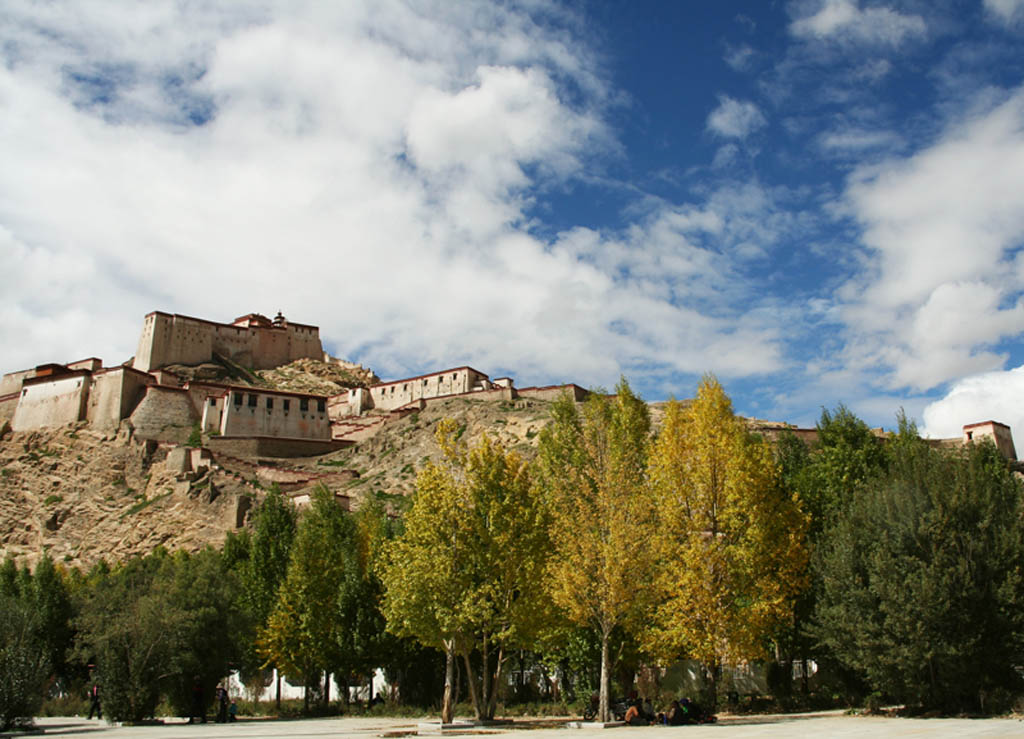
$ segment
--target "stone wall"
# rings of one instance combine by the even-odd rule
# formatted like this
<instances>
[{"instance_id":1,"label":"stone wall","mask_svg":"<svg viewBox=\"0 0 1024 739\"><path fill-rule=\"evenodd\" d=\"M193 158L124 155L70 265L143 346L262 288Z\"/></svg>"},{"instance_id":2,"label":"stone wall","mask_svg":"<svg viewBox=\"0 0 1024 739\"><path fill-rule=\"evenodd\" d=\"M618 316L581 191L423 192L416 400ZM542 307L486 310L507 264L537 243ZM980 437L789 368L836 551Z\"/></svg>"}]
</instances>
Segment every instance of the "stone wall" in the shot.
<instances>
[{"instance_id":1,"label":"stone wall","mask_svg":"<svg viewBox=\"0 0 1024 739\"><path fill-rule=\"evenodd\" d=\"M352 442L333 440L278 439L263 437L211 437L206 444L214 454L224 454L235 457L273 457L281 458L318 456L350 446Z\"/></svg>"},{"instance_id":2,"label":"stone wall","mask_svg":"<svg viewBox=\"0 0 1024 739\"><path fill-rule=\"evenodd\" d=\"M20 392L0 396L0 424L11 421L17 408L18 403L20 396Z\"/></svg>"},{"instance_id":3,"label":"stone wall","mask_svg":"<svg viewBox=\"0 0 1024 739\"><path fill-rule=\"evenodd\" d=\"M35 368L31 369L8 373L3 375L0 379L0 396L4 396L14 393L20 393L23 381L31 378L35 376Z\"/></svg>"},{"instance_id":4,"label":"stone wall","mask_svg":"<svg viewBox=\"0 0 1024 739\"><path fill-rule=\"evenodd\" d=\"M143 398L129 417L138 438L184 443L188 438L194 424L199 418L186 391L158 385L150 385Z\"/></svg>"},{"instance_id":5,"label":"stone wall","mask_svg":"<svg viewBox=\"0 0 1024 739\"><path fill-rule=\"evenodd\" d=\"M589 391L575 384L567 384L552 386L521 388L516 391L518 397L539 399L549 401L554 401L561 397L564 393L568 393L575 402L582 402L589 395Z\"/></svg>"},{"instance_id":6,"label":"stone wall","mask_svg":"<svg viewBox=\"0 0 1024 739\"><path fill-rule=\"evenodd\" d=\"M52 378L48 377L26 380L22 388L20 397L10 425L14 431L21 431L59 426L84 420L91 379L87 371L80 371Z\"/></svg>"}]
</instances>

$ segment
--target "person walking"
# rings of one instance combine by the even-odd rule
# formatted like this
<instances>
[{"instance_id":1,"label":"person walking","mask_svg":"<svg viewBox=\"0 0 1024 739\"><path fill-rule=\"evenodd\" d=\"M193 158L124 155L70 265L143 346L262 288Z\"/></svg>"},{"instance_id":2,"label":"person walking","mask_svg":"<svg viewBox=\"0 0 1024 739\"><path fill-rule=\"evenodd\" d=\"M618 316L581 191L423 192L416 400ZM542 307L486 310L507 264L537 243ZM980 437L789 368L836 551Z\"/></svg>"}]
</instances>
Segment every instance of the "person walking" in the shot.
<instances>
[{"instance_id":1,"label":"person walking","mask_svg":"<svg viewBox=\"0 0 1024 739\"><path fill-rule=\"evenodd\" d=\"M95 711L97 719L102 719L102 713L100 700L98 683L94 682L89 692L90 698L90 706L88 718L91 720Z\"/></svg>"}]
</instances>

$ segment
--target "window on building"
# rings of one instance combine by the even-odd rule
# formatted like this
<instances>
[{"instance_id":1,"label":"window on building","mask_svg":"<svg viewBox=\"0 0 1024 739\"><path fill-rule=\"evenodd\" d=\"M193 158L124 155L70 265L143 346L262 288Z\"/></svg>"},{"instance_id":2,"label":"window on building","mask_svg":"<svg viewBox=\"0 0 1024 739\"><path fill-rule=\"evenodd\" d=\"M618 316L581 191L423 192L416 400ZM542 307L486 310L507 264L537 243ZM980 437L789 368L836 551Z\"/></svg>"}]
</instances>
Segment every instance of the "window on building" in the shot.
<instances>
[{"instance_id":1,"label":"window on building","mask_svg":"<svg viewBox=\"0 0 1024 739\"><path fill-rule=\"evenodd\" d=\"M216 406L216 399L212 397L210 398L209 399L209 404L211 407Z\"/></svg>"},{"instance_id":2,"label":"window on building","mask_svg":"<svg viewBox=\"0 0 1024 739\"><path fill-rule=\"evenodd\" d=\"M288 399L284 399L283 402L283 410L285 413L289 412L290 408L290 400Z\"/></svg>"},{"instance_id":3,"label":"window on building","mask_svg":"<svg viewBox=\"0 0 1024 739\"><path fill-rule=\"evenodd\" d=\"M300 401L300 411L304 412L308 411L309 407L309 403L308 398L301 398Z\"/></svg>"},{"instance_id":4,"label":"window on building","mask_svg":"<svg viewBox=\"0 0 1024 739\"><path fill-rule=\"evenodd\" d=\"M453 373L452 379L454 382L457 378L457 373L455 373L454 375Z\"/></svg>"},{"instance_id":5,"label":"window on building","mask_svg":"<svg viewBox=\"0 0 1024 739\"><path fill-rule=\"evenodd\" d=\"M273 398L267 396L266 401L266 407L268 411L272 410L274 405Z\"/></svg>"},{"instance_id":6,"label":"window on building","mask_svg":"<svg viewBox=\"0 0 1024 739\"><path fill-rule=\"evenodd\" d=\"M258 397L251 393L248 397L248 406L255 408L258 403Z\"/></svg>"},{"instance_id":7,"label":"window on building","mask_svg":"<svg viewBox=\"0 0 1024 739\"><path fill-rule=\"evenodd\" d=\"M236 392L233 394L234 404L237 406L241 406L243 402L243 398L242 393Z\"/></svg>"},{"instance_id":8,"label":"window on building","mask_svg":"<svg viewBox=\"0 0 1024 739\"><path fill-rule=\"evenodd\" d=\"M407 384L403 384L403 392L406 392L408 389L408 384L406 383Z\"/></svg>"},{"instance_id":9,"label":"window on building","mask_svg":"<svg viewBox=\"0 0 1024 739\"><path fill-rule=\"evenodd\" d=\"M425 386L426 386L428 381L426 380L428 379L423 379L422 383L424 387Z\"/></svg>"},{"instance_id":10,"label":"window on building","mask_svg":"<svg viewBox=\"0 0 1024 739\"><path fill-rule=\"evenodd\" d=\"M317 399L317 410L321 413L325 412L326 404L325 399Z\"/></svg>"}]
</instances>

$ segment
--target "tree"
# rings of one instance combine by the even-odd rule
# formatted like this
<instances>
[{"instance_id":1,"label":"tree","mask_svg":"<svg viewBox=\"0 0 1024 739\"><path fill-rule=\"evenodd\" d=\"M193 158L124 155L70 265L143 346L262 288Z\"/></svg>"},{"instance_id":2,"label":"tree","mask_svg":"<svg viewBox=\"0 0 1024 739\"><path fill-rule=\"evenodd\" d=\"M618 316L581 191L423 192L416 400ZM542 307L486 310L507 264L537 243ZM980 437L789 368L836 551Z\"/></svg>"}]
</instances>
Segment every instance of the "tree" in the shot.
<instances>
[{"instance_id":1,"label":"tree","mask_svg":"<svg viewBox=\"0 0 1024 739\"><path fill-rule=\"evenodd\" d=\"M266 628L270 616L277 602L279 589L286 576L297 525L297 516L294 506L281 493L275 483L270 488L254 516L253 528L242 578L245 596L244 601L256 630ZM264 660L251 653L245 660L247 673L263 668ZM275 701L279 711L281 702L281 679L278 673ZM278 666L271 661L270 666Z\"/></svg>"},{"instance_id":2,"label":"tree","mask_svg":"<svg viewBox=\"0 0 1024 739\"><path fill-rule=\"evenodd\" d=\"M613 397L594 391L580 409L567 394L552 404L552 422L540 434L538 455L539 487L545 496L550 524L550 552L547 582L551 597L573 623L594 628L601 639L600 720L608 721L609 641L615 627L636 625L645 610L655 531L653 506L646 483L646 465L650 420L648 408L622 378Z\"/></svg>"},{"instance_id":3,"label":"tree","mask_svg":"<svg viewBox=\"0 0 1024 739\"><path fill-rule=\"evenodd\" d=\"M58 571L49 555L45 553L37 564L33 574L32 587L29 599L38 617L38 636L45 646L47 653L47 660L55 677L59 679L68 677L68 668L66 656L73 644L73 632L71 628L73 610L67 587L62 574Z\"/></svg>"},{"instance_id":4,"label":"tree","mask_svg":"<svg viewBox=\"0 0 1024 739\"><path fill-rule=\"evenodd\" d=\"M357 567L353 521L337 504L333 492L321 485L313 493L311 504L300 522L292 549L286 577L279 590L277 602L260 634L258 648L267 663L276 664L289 678L303 678L308 689L324 675L323 705L329 701L329 676L344 661L340 646L342 623L338 613L339 592L343 583L350 582Z\"/></svg>"},{"instance_id":5,"label":"tree","mask_svg":"<svg viewBox=\"0 0 1024 739\"><path fill-rule=\"evenodd\" d=\"M44 688L50 669L47 644L39 638L39 614L28 601L6 593L0 593L0 730L4 731L29 724L42 705Z\"/></svg>"},{"instance_id":6,"label":"tree","mask_svg":"<svg viewBox=\"0 0 1024 739\"><path fill-rule=\"evenodd\" d=\"M860 495L868 481L884 473L889 463L883 442L865 423L841 403L834 411L823 409L816 427L817 440L809 447L791 433L783 433L776 446L776 459L779 464L782 488L799 497L809 517L807 541L811 556L829 536L828 532L841 512ZM796 655L802 663L803 689L808 692L808 664L812 655L824 672L836 675L848 695L862 693L864 686L857 674L842 666L816 640L809 630L822 585L814 569L809 569L808 585L795 601L791 623L788 628L781 629L776 640L780 647L780 660L783 671L789 673L791 655ZM776 687L788 690L790 681L786 678Z\"/></svg>"},{"instance_id":7,"label":"tree","mask_svg":"<svg viewBox=\"0 0 1024 739\"><path fill-rule=\"evenodd\" d=\"M817 606L815 636L845 664L863 673L872 689L910 705L946 711L999 709L998 697L1022 686L1014 667L1024 662L1024 526L1021 519L1021 487L994 446L988 443L973 444L961 451L939 451L919 439L913 427L901 419L899 436L892 444L890 473L876 477L845 509L822 542L816 560L823 587Z\"/></svg>"},{"instance_id":8,"label":"tree","mask_svg":"<svg viewBox=\"0 0 1024 739\"><path fill-rule=\"evenodd\" d=\"M165 680L175 674L171 664L179 644L176 638L182 625L183 613L153 585L167 555L161 548L150 555L130 560L107 574L100 575L85 595L76 624L79 632L79 650L82 656L95 662L105 710L111 719L136 722L151 717L157 707Z\"/></svg>"},{"instance_id":9,"label":"tree","mask_svg":"<svg viewBox=\"0 0 1024 739\"><path fill-rule=\"evenodd\" d=\"M717 677L721 664L764 657L768 637L790 614L793 600L803 587L807 557L804 541L807 522L797 499L781 490L771 448L747 431L743 421L734 415L731 402L716 379L709 375L702 379L695 399L688 408L672 399L666 409L663 426L652 450L650 472L659 507L661 539L657 587L661 596L647 639L653 651L666 657L686 654L702 663L708 682L711 706L717 701Z\"/></svg>"},{"instance_id":10,"label":"tree","mask_svg":"<svg viewBox=\"0 0 1024 739\"><path fill-rule=\"evenodd\" d=\"M412 636L423 644L443 649L446 655L446 673L441 721L451 722L455 657L462 656L477 718L492 718L508 648L528 645L543 615L541 588L545 535L542 509L531 485L526 462L514 452L505 450L484 435L472 448L459 441L459 428L447 418L439 424L436 435L444 457L440 463L428 463L419 473L412 507L406 515L404 533L387 547L381 578L385 588L383 610L392 633ZM471 653L478 651L481 667L478 675Z\"/></svg>"}]
</instances>

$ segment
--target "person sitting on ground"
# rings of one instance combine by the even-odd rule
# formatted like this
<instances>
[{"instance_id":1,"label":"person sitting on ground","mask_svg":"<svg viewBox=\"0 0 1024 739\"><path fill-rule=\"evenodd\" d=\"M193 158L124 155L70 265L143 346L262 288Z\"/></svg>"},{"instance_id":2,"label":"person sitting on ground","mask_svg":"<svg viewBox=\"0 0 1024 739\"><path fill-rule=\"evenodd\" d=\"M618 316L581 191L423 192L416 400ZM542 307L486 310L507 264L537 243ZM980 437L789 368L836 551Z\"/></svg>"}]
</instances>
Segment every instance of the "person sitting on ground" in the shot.
<instances>
[{"instance_id":1,"label":"person sitting on ground","mask_svg":"<svg viewBox=\"0 0 1024 739\"><path fill-rule=\"evenodd\" d=\"M672 726L684 725L686 715L679 701L674 699L671 703L665 715L665 724Z\"/></svg>"},{"instance_id":2,"label":"person sitting on ground","mask_svg":"<svg viewBox=\"0 0 1024 739\"><path fill-rule=\"evenodd\" d=\"M642 707L642 713L649 723L653 722L656 717L652 702L649 697L644 699Z\"/></svg>"},{"instance_id":3,"label":"person sitting on ground","mask_svg":"<svg viewBox=\"0 0 1024 739\"><path fill-rule=\"evenodd\" d=\"M630 706L627 711L624 718L626 725L637 726L646 726L650 723L646 717L642 714L642 705L639 700L635 700Z\"/></svg>"}]
</instances>

